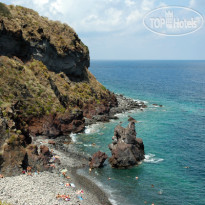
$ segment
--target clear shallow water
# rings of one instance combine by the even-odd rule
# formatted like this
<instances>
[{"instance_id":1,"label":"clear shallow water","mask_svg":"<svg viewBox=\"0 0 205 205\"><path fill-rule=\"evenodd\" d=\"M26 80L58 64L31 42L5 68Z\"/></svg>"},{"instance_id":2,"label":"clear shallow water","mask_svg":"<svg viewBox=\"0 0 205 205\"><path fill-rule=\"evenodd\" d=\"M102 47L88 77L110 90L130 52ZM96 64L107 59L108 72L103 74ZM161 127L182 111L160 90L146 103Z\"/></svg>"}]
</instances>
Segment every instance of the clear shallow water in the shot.
<instances>
[{"instance_id":1,"label":"clear shallow water","mask_svg":"<svg viewBox=\"0 0 205 205\"><path fill-rule=\"evenodd\" d=\"M205 90L205 61L92 61L90 70L96 77L103 84L112 91L123 94L128 97L147 101L149 107L143 112L140 111L128 113L121 115L119 120L97 125L87 128L86 133L76 136L76 140L85 144L77 145L80 150L85 151L91 154L99 150L104 151L110 156L110 152L107 146L111 141L115 127L121 120L126 127L127 125L128 114L141 123L136 124L136 129L139 137L143 139L145 145L146 159L142 164L137 167L125 170L121 170L111 169L109 165L102 169L97 170L89 174L87 170L81 170L81 172L95 180L109 192L116 204L139 205L147 203L147 204L164 205L205 205ZM154 103L163 104L163 108L157 108L151 105ZM93 142L97 146L90 146ZM134 178L138 176L138 181ZM110 176L111 180L107 180Z\"/></svg>"}]
</instances>

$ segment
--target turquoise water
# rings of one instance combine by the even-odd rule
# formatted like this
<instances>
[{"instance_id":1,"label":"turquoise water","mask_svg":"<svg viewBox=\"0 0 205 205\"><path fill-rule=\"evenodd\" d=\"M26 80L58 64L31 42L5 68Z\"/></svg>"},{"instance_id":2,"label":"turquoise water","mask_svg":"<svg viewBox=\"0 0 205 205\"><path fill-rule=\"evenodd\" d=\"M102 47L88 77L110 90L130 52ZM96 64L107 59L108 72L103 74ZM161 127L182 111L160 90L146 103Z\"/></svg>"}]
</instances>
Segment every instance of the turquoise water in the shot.
<instances>
[{"instance_id":1,"label":"turquoise water","mask_svg":"<svg viewBox=\"0 0 205 205\"><path fill-rule=\"evenodd\" d=\"M146 159L141 165L125 170L112 169L108 164L103 169L99 169L90 173L86 170L81 171L86 175L97 181L105 189L110 193L115 204L139 205L143 204L168 205L205 205L205 61L92 61L90 70L102 84L112 91L123 94L134 99L139 99L147 102L148 108L143 111L132 112L119 115L119 120L86 128L86 133L77 136L77 141L84 144L77 145L80 150L85 151L91 154L99 150L104 151L110 156L110 152L108 146L113 135L114 128L121 120L126 127L127 125L128 114L141 123L136 124L137 136L143 139L145 147ZM162 104L162 108L152 106L153 103ZM90 146L93 142L97 146ZM138 181L134 178L138 176Z\"/></svg>"}]
</instances>

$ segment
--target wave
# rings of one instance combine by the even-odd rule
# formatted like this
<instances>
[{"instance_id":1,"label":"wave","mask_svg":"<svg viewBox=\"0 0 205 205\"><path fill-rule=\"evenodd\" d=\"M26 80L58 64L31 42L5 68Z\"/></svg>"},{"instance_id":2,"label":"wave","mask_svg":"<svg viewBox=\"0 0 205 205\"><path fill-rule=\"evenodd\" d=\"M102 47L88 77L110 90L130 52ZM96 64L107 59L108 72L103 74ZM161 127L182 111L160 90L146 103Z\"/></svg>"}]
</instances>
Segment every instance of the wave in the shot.
<instances>
[{"instance_id":1,"label":"wave","mask_svg":"<svg viewBox=\"0 0 205 205\"><path fill-rule=\"evenodd\" d=\"M73 133L71 133L70 136L73 142L77 142L77 134Z\"/></svg>"},{"instance_id":2,"label":"wave","mask_svg":"<svg viewBox=\"0 0 205 205\"><path fill-rule=\"evenodd\" d=\"M92 181L106 193L107 193L109 201L110 201L112 205L118 205L121 203L117 203L119 202L114 198L117 198L117 195L115 194L115 190L111 188L111 187L100 182L96 179L88 178Z\"/></svg>"},{"instance_id":3,"label":"wave","mask_svg":"<svg viewBox=\"0 0 205 205\"><path fill-rule=\"evenodd\" d=\"M86 126L85 129L85 134L92 134L100 132L100 128L103 128L104 127L104 123L100 122L99 123Z\"/></svg>"},{"instance_id":4,"label":"wave","mask_svg":"<svg viewBox=\"0 0 205 205\"><path fill-rule=\"evenodd\" d=\"M85 170L81 169L78 169L77 171L77 175L78 174L85 177L94 183L105 192L108 196L108 198L112 205L119 205L119 204L117 199L114 199L118 197L117 196L115 193L116 191L108 185L105 184L99 181L96 177L92 177L87 174ZM95 171L95 175L99 175L97 171Z\"/></svg>"},{"instance_id":5,"label":"wave","mask_svg":"<svg viewBox=\"0 0 205 205\"><path fill-rule=\"evenodd\" d=\"M150 152L147 156L146 154L145 157L144 162L149 163L158 163L164 161L164 159L155 157L157 155L153 154L150 154Z\"/></svg>"},{"instance_id":6,"label":"wave","mask_svg":"<svg viewBox=\"0 0 205 205\"><path fill-rule=\"evenodd\" d=\"M128 113L128 110L127 112L119 113L115 114L115 116L119 118L123 118L127 117Z\"/></svg>"},{"instance_id":7,"label":"wave","mask_svg":"<svg viewBox=\"0 0 205 205\"><path fill-rule=\"evenodd\" d=\"M90 144L84 144L85 147L92 147L94 145Z\"/></svg>"}]
</instances>

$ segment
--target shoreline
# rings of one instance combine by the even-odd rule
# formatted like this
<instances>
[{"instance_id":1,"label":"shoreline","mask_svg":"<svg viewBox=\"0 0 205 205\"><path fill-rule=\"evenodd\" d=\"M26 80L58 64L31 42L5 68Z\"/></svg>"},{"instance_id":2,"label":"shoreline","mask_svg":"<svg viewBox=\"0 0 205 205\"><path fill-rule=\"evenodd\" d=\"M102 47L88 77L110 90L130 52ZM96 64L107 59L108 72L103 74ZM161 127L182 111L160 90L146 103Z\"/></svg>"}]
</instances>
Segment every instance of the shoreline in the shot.
<instances>
[{"instance_id":1,"label":"shoreline","mask_svg":"<svg viewBox=\"0 0 205 205\"><path fill-rule=\"evenodd\" d=\"M45 171L38 174L33 172L31 177L26 175L27 174L11 177L7 177L0 179L0 190L2 190L0 194L0 201L1 201L13 204L11 205L18 204L22 205L27 204L35 205L50 204L57 204L88 205L113 205L109 200L109 196L98 186L91 180L77 173L77 170L83 168L88 168L88 157L81 154L73 151L71 146L71 152L69 146L63 150L58 150L62 146L57 147L48 143L49 139L44 136L36 138L36 145L45 145L49 147L52 151L54 155L59 157L61 164L55 164L55 168L54 168L49 172ZM56 197L59 194L69 194L72 199L68 202L61 200L57 200ZM60 175L60 170L67 169L66 173L70 179L65 178ZM76 193L79 190L83 190L84 194L81 194L82 200L78 200ZM66 183L74 184L75 187L65 187ZM42 198L43 193L46 195Z\"/></svg>"},{"instance_id":2,"label":"shoreline","mask_svg":"<svg viewBox=\"0 0 205 205\"><path fill-rule=\"evenodd\" d=\"M53 146L47 144L49 148L53 150L58 155L60 155L63 163L61 164L61 168L65 168L65 167L69 170L69 174L73 180L76 185L82 188L88 192L96 198L94 204L111 205L113 204L110 202L108 194L102 189L94 182L85 176L81 175L76 172L80 169L85 169L85 168L89 169L89 156L75 150L75 145L71 144L72 145L63 145L60 143L56 145L54 149ZM71 160L71 159L76 162L72 165L66 165L67 160Z\"/></svg>"},{"instance_id":3,"label":"shoreline","mask_svg":"<svg viewBox=\"0 0 205 205\"><path fill-rule=\"evenodd\" d=\"M33 142L38 146L43 145L47 146L51 151L52 149L53 154L59 156L61 164L60 165L54 164L57 166L50 172L43 172L39 174L40 179L42 176L46 181L50 177L54 177L54 180L58 180L59 170L67 169L72 182L78 187L83 188L85 193L83 201L76 201L75 192L70 191L74 197L71 202L71 204L85 204L94 205L98 204L107 205L113 205L109 199L109 194L102 189L94 182L90 179L85 176L81 175L77 173L78 169L85 168L89 168L88 163L89 165L89 156L79 152L75 149L75 145L69 144L71 145L64 145L65 139L68 139L68 136L60 137L55 139L51 139L55 142L55 145L52 145L47 142L51 140L47 136L43 136L41 137L33 137ZM122 95L115 94L118 100L118 107L114 108L113 107L108 116L107 114L100 116L94 116L92 120L87 125L92 125L101 122L105 123L112 119L119 119L114 115L118 114L137 109L141 109L147 106L141 101L136 101L127 98ZM14 204L22 204L27 203L27 201L15 203L13 199L17 196L11 194L11 189L9 197L8 195L9 200L6 200L0 193L0 200L2 200ZM23 183L26 183L26 180L21 178L26 176L20 175L16 179L20 178L21 184L19 184L23 191L25 190ZM40 202L28 203L31 204L47 204L42 201ZM53 198L52 200L55 204L57 200ZM36 189L36 187L30 187L32 191L32 189ZM0 187L2 190L2 182ZM108 120L105 120L105 115ZM30 199L25 198L26 201ZM60 204L63 204L60 200ZM27 191L29 191L27 186ZM28 178L32 180L32 178ZM5 179L1 179L1 181Z\"/></svg>"},{"instance_id":4,"label":"shoreline","mask_svg":"<svg viewBox=\"0 0 205 205\"><path fill-rule=\"evenodd\" d=\"M115 93L118 103L118 107L111 108L110 112L108 116L108 120L104 120L105 118L103 117L107 116L106 114L101 116L100 121L98 117L94 116L92 120L88 122L87 120L86 125L86 126L90 126L94 125L98 123L109 123L111 119L112 120L116 120L120 118L117 117L118 114L122 114L130 111L139 110L143 111L144 108L147 108L145 101L137 100L135 100L131 98L125 97L124 95ZM79 174L78 175L77 171L82 168L86 168L84 166L80 166L82 167L76 167L72 169L72 173L76 178L76 179L80 178L78 181L81 186L84 186L89 190L96 195L98 199L102 204L103 205L112 205L112 203L109 198L108 193L104 190L100 188L97 184L87 177ZM87 158L87 165L89 162L89 156L87 156L82 153L76 151L76 150L72 153L67 146L67 150L65 150L65 152L70 154L77 158L77 159L82 158ZM89 168L88 164L87 168ZM81 182L80 181L81 178Z\"/></svg>"},{"instance_id":5,"label":"shoreline","mask_svg":"<svg viewBox=\"0 0 205 205\"><path fill-rule=\"evenodd\" d=\"M87 119L86 117L85 122L86 126L98 123L99 122L108 122L111 120L115 120L119 118L115 115L118 114L119 114L136 109L143 111L144 108L147 108L147 106L144 101L136 100L123 96L125 95L113 93L115 96L117 100L118 104L118 106L114 107L111 108L109 112L101 115L95 115L91 118L93 119Z\"/></svg>"},{"instance_id":6,"label":"shoreline","mask_svg":"<svg viewBox=\"0 0 205 205\"><path fill-rule=\"evenodd\" d=\"M96 196L97 196L98 199L101 204L106 205L112 205L112 204L109 199L109 197L105 191L101 189L98 185L91 180L84 176L77 173L77 170L80 168L74 168L71 172L73 176L75 176L77 180L82 187L86 187L86 189Z\"/></svg>"}]
</instances>

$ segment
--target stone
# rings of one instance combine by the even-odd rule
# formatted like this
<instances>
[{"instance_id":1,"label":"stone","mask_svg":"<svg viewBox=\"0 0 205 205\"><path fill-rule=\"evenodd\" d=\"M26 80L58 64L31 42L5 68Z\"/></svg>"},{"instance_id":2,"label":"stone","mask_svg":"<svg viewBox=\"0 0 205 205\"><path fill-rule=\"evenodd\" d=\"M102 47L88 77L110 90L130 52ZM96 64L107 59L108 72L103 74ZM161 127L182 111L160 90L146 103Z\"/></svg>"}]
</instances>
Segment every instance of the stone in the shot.
<instances>
[{"instance_id":1,"label":"stone","mask_svg":"<svg viewBox=\"0 0 205 205\"><path fill-rule=\"evenodd\" d=\"M134 121L132 122L138 123L135 119L130 116L127 117L129 117L128 121L130 122Z\"/></svg>"},{"instance_id":2,"label":"stone","mask_svg":"<svg viewBox=\"0 0 205 205\"><path fill-rule=\"evenodd\" d=\"M134 120L130 120L129 124L127 128L123 128L123 127L119 125L115 128L114 132L114 136L112 138L113 142L109 145L109 149L111 150L112 156L109 160L110 163L112 167L117 168L127 168L131 166L137 165L139 162L145 158L144 145L142 139L138 138L136 138L135 121Z\"/></svg>"},{"instance_id":3,"label":"stone","mask_svg":"<svg viewBox=\"0 0 205 205\"><path fill-rule=\"evenodd\" d=\"M106 153L99 151L95 153L94 153L91 160L89 165L91 169L92 167L92 169L95 168L99 168L103 167L105 161L108 157L106 154Z\"/></svg>"},{"instance_id":4,"label":"stone","mask_svg":"<svg viewBox=\"0 0 205 205\"><path fill-rule=\"evenodd\" d=\"M52 114L45 116L40 117L42 118L33 118L28 122L29 126L29 130L31 134L36 136L41 135L45 135L49 137L57 137L57 136L70 134L71 132L76 133L82 132L85 128L85 122L82 111L76 111L75 113L69 112L62 114Z\"/></svg>"},{"instance_id":5,"label":"stone","mask_svg":"<svg viewBox=\"0 0 205 205\"><path fill-rule=\"evenodd\" d=\"M51 154L48 147L44 145L41 145L40 148L40 153L45 156L50 156Z\"/></svg>"},{"instance_id":6,"label":"stone","mask_svg":"<svg viewBox=\"0 0 205 205\"><path fill-rule=\"evenodd\" d=\"M49 140L48 143L48 144L55 145L57 143L53 140Z\"/></svg>"}]
</instances>

